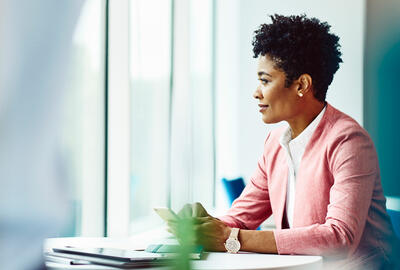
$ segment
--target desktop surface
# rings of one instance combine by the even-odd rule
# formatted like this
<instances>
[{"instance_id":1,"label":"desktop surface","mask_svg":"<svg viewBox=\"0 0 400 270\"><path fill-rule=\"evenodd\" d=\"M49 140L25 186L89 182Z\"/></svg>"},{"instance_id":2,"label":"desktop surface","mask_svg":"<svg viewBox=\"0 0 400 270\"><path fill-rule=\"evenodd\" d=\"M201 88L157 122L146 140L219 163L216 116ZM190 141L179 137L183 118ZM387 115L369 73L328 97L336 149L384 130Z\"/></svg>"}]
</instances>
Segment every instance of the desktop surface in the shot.
<instances>
[{"instance_id":1,"label":"desktop surface","mask_svg":"<svg viewBox=\"0 0 400 270\"><path fill-rule=\"evenodd\" d=\"M316 256L281 255L269 254L265 254L242 252L236 254L232 254L223 252L205 252L202 260L191 260L191 266L193 270L240 270L255 269L259 270L264 269L277 269L284 270L288 269L295 270L305 270L322 269L322 256ZM160 241L160 239L152 239L146 236L139 235L135 237L119 238L89 238L85 237L67 238L53 238L45 240L45 251L57 247L69 246L90 247L104 247L130 249L144 249L148 245ZM45 263L49 270L73 269L76 270L96 270L117 269L119 268L92 265L69 265L52 262ZM146 269L169 269L172 267L155 267Z\"/></svg>"}]
</instances>

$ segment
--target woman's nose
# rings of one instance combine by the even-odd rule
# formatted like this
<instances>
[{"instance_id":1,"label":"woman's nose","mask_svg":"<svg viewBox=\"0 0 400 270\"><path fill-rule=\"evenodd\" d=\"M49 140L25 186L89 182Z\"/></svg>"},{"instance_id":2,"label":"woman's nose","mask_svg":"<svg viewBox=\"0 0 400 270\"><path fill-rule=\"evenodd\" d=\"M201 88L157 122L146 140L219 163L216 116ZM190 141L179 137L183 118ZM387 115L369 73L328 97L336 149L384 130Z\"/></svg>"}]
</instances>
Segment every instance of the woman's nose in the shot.
<instances>
[{"instance_id":1,"label":"woman's nose","mask_svg":"<svg viewBox=\"0 0 400 270\"><path fill-rule=\"evenodd\" d=\"M258 86L253 94L253 97L256 99L262 99L262 93L259 86Z\"/></svg>"}]
</instances>

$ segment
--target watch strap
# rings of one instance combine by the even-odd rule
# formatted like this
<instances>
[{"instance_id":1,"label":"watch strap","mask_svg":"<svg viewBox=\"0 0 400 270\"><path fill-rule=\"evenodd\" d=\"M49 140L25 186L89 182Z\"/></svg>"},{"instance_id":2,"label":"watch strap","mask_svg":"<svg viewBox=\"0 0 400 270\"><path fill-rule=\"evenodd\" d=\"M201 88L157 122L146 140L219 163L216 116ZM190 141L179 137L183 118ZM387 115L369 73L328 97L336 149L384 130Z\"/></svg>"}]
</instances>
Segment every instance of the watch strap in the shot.
<instances>
[{"instance_id":1,"label":"watch strap","mask_svg":"<svg viewBox=\"0 0 400 270\"><path fill-rule=\"evenodd\" d=\"M229 238L239 239L238 238L239 232L239 228L232 228L231 231Z\"/></svg>"}]
</instances>

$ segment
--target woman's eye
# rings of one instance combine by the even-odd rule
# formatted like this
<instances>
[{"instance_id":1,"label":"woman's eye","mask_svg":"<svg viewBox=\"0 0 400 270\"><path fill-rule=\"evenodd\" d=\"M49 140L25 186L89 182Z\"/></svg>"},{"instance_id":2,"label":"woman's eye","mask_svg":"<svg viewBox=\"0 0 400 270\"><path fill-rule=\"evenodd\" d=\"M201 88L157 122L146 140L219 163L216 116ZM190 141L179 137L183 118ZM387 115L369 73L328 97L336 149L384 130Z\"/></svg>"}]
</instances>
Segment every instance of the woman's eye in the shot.
<instances>
[{"instance_id":1,"label":"woman's eye","mask_svg":"<svg viewBox=\"0 0 400 270\"><path fill-rule=\"evenodd\" d=\"M263 84L267 84L269 81L265 79L259 79L259 81Z\"/></svg>"}]
</instances>

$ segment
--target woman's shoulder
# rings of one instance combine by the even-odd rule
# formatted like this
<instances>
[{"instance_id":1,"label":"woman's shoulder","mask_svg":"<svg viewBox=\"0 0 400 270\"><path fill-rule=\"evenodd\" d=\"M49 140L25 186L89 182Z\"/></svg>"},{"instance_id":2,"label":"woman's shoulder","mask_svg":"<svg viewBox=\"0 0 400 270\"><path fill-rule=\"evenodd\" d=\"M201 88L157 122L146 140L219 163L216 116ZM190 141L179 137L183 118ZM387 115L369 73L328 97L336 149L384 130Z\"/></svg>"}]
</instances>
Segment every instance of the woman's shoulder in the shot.
<instances>
[{"instance_id":1,"label":"woman's shoulder","mask_svg":"<svg viewBox=\"0 0 400 270\"><path fill-rule=\"evenodd\" d=\"M378 170L378 163L377 156L374 144L368 133L358 122L348 115L330 106L330 108L327 108L327 113L325 121L320 127L319 134L315 134L312 143L312 149L315 155L317 153L322 153L326 157L332 172L345 168L355 169L367 173L376 173Z\"/></svg>"},{"instance_id":2,"label":"woman's shoulder","mask_svg":"<svg viewBox=\"0 0 400 270\"><path fill-rule=\"evenodd\" d=\"M369 134L355 119L343 112L333 107L332 105L328 104L326 112L321 122L320 128L323 129L321 136L322 135L332 138L345 137L353 135L360 135L366 139L370 140Z\"/></svg>"},{"instance_id":3,"label":"woman's shoulder","mask_svg":"<svg viewBox=\"0 0 400 270\"><path fill-rule=\"evenodd\" d=\"M376 152L374 144L368 133L358 122L348 115L331 106L327 108L326 116L321 123L319 129L313 137L312 144L313 145L325 153L327 153L327 155L331 161L338 159L347 159L355 154L362 154L370 158L375 160Z\"/></svg>"}]
</instances>

